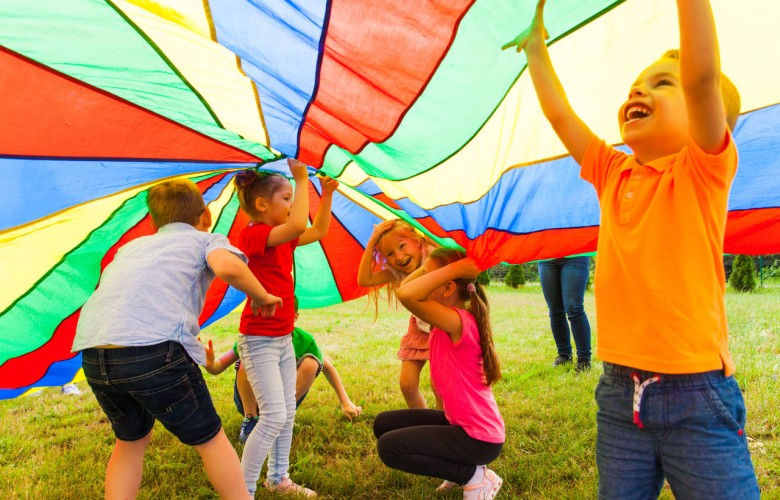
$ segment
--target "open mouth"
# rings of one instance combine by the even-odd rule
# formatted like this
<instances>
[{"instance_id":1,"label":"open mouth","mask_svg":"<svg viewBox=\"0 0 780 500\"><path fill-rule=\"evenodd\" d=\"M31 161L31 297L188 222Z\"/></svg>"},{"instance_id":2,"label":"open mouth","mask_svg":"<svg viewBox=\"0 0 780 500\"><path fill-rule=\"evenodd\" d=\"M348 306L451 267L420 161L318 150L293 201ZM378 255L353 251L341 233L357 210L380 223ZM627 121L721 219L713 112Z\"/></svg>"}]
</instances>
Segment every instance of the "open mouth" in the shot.
<instances>
[{"instance_id":1,"label":"open mouth","mask_svg":"<svg viewBox=\"0 0 780 500\"><path fill-rule=\"evenodd\" d=\"M653 113L649 108L645 106L636 104L630 106L626 108L625 114L626 124L646 117Z\"/></svg>"},{"instance_id":2,"label":"open mouth","mask_svg":"<svg viewBox=\"0 0 780 500\"><path fill-rule=\"evenodd\" d=\"M411 257L408 257L407 259L401 260L398 261L398 265L401 267L406 267L411 261L412 260Z\"/></svg>"}]
</instances>

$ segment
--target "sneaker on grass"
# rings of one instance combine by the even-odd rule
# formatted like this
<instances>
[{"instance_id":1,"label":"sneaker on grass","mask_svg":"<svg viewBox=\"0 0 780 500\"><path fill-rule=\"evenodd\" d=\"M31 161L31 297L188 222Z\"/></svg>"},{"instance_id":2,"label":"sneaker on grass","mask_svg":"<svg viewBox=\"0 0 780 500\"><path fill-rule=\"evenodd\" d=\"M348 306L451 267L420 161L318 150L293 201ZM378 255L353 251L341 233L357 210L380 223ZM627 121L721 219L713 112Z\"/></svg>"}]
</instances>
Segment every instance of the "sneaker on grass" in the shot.
<instances>
[{"instance_id":1,"label":"sneaker on grass","mask_svg":"<svg viewBox=\"0 0 780 500\"><path fill-rule=\"evenodd\" d=\"M295 483L286 475L283 480L276 484L270 484L267 479L264 483L264 486L270 491L275 493L295 495L307 497L315 497L318 495L313 490L304 487Z\"/></svg>"},{"instance_id":2,"label":"sneaker on grass","mask_svg":"<svg viewBox=\"0 0 780 500\"><path fill-rule=\"evenodd\" d=\"M63 394L70 395L77 395L81 394L81 390L74 384L72 383L68 383L70 384L66 384L61 387L61 391Z\"/></svg>"},{"instance_id":3,"label":"sneaker on grass","mask_svg":"<svg viewBox=\"0 0 780 500\"><path fill-rule=\"evenodd\" d=\"M254 417L247 415L244 419L241 425L239 434L238 439L240 443L244 444L257 424L259 417Z\"/></svg>"}]
</instances>

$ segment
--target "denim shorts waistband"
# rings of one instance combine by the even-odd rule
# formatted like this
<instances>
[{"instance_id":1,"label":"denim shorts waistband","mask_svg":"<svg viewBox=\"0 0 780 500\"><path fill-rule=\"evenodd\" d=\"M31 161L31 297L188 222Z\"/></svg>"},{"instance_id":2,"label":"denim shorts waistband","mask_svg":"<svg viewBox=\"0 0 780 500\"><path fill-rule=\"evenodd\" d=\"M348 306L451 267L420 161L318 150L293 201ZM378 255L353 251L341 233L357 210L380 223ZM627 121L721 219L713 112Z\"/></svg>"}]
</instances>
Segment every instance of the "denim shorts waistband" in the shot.
<instances>
[{"instance_id":1,"label":"denim shorts waistband","mask_svg":"<svg viewBox=\"0 0 780 500\"><path fill-rule=\"evenodd\" d=\"M178 343L174 341L167 341L156 344L141 346L129 346L105 348L101 347L95 347L86 349L82 351L82 361L90 363L100 363L101 361L108 364L117 363L123 364L143 361L160 356L166 356L171 357L179 351L184 351L183 347Z\"/></svg>"},{"instance_id":2,"label":"denim shorts waistband","mask_svg":"<svg viewBox=\"0 0 780 500\"><path fill-rule=\"evenodd\" d=\"M723 369L704 372L685 374L667 374L638 369L606 362L603 362L604 375L611 378L618 383L623 383L626 385L634 385L632 374L637 373L641 381L646 380L656 375L661 375L658 384L652 384L659 388L662 386L682 388L690 388L718 384L728 379L725 375Z\"/></svg>"}]
</instances>

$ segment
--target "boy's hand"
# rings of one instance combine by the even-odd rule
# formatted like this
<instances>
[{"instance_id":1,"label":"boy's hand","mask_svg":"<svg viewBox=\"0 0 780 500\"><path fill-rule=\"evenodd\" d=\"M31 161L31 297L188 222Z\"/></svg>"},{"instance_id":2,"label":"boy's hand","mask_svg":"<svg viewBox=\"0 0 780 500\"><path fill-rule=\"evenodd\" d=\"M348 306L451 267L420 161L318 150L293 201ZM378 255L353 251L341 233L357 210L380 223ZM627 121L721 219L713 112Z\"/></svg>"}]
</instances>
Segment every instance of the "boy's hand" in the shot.
<instances>
[{"instance_id":1,"label":"boy's hand","mask_svg":"<svg viewBox=\"0 0 780 500\"><path fill-rule=\"evenodd\" d=\"M543 15L544 5L546 0L539 0L536 9L534 17L529 27L521 33L513 40L502 46L502 50L515 46L518 53L524 49L530 40L536 36L541 37L540 40L545 40L549 38L549 34L544 26Z\"/></svg>"},{"instance_id":2,"label":"boy's hand","mask_svg":"<svg viewBox=\"0 0 780 500\"><path fill-rule=\"evenodd\" d=\"M359 417L362 411L362 407L354 404L351 400L347 400L346 402L342 403L341 407L344 414L350 421L354 418Z\"/></svg>"},{"instance_id":3,"label":"boy's hand","mask_svg":"<svg viewBox=\"0 0 780 500\"><path fill-rule=\"evenodd\" d=\"M269 317L275 314L277 307L281 307L282 303L282 299L272 294L267 294L266 299L262 301L254 298L251 301L251 307L253 315L257 316L258 315L265 317Z\"/></svg>"},{"instance_id":4,"label":"boy's hand","mask_svg":"<svg viewBox=\"0 0 780 500\"><path fill-rule=\"evenodd\" d=\"M299 160L292 158L287 158L288 165L290 169L292 175L295 180L307 179L308 175L307 165Z\"/></svg>"},{"instance_id":5,"label":"boy's hand","mask_svg":"<svg viewBox=\"0 0 780 500\"><path fill-rule=\"evenodd\" d=\"M339 185L338 181L328 176L324 176L320 178L320 182L322 186L323 195L327 194L331 194L337 189Z\"/></svg>"}]
</instances>

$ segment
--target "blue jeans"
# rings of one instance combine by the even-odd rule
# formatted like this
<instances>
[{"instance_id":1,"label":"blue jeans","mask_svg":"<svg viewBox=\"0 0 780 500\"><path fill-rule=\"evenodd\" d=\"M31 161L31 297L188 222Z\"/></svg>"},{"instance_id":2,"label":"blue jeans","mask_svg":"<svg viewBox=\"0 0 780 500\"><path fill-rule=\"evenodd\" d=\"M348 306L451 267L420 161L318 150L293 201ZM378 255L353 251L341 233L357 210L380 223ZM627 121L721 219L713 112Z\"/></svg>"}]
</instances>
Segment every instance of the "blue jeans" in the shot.
<instances>
[{"instance_id":1,"label":"blue jeans","mask_svg":"<svg viewBox=\"0 0 780 500\"><path fill-rule=\"evenodd\" d=\"M269 457L267 477L269 484L278 484L288 475L289 459L296 408L295 394L296 388L296 359L290 335L274 337L239 335L238 346L240 358L245 367L248 379L257 400L259 421L246 442L241 462L247 488L250 493L254 494L262 466L267 456Z\"/></svg>"},{"instance_id":2,"label":"blue jeans","mask_svg":"<svg viewBox=\"0 0 780 500\"><path fill-rule=\"evenodd\" d=\"M584 309L584 295L589 275L590 257L584 257L561 258L538 262L539 275L543 293L549 309L550 324L559 356L572 357L572 349L570 337L574 337L578 359L590 361L591 357L591 331L588 319Z\"/></svg>"},{"instance_id":3,"label":"blue jeans","mask_svg":"<svg viewBox=\"0 0 780 500\"><path fill-rule=\"evenodd\" d=\"M82 365L85 376L98 402L111 423L115 436L122 441L135 441L148 435L157 419L185 445L199 445L209 441L221 430L221 421L214 407L207 387L199 367L189 356L181 344L171 341L153 345L116 348L89 348L82 351Z\"/></svg>"},{"instance_id":4,"label":"blue jeans","mask_svg":"<svg viewBox=\"0 0 780 500\"><path fill-rule=\"evenodd\" d=\"M746 414L742 394L733 376L725 377L722 371L677 375L660 375L660 380L647 386L641 398L639 417L643 428L633 422L635 383L630 374L637 373L641 381L651 378L654 373L604 362L604 372L594 393L598 405L596 459L599 472L599 499L641 500L657 498L666 477L677 500L710 498L717 499L759 499L759 490L748 448L744 427Z\"/></svg>"}]
</instances>

